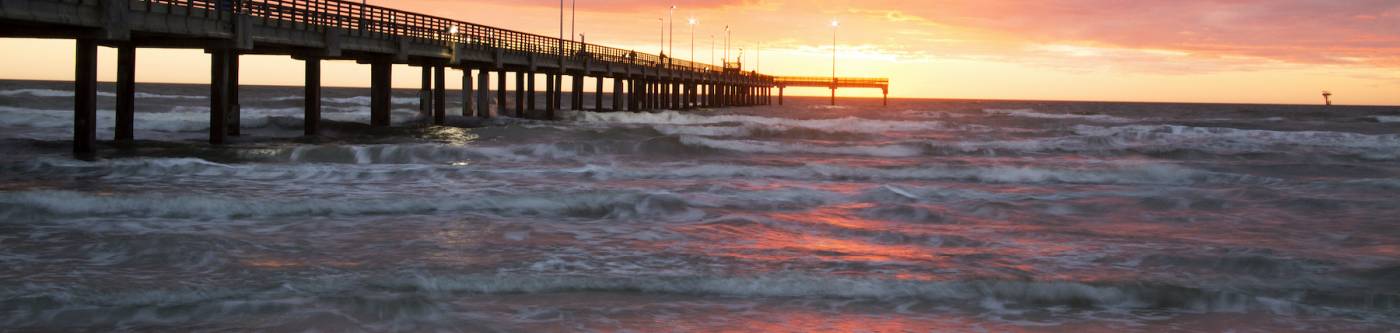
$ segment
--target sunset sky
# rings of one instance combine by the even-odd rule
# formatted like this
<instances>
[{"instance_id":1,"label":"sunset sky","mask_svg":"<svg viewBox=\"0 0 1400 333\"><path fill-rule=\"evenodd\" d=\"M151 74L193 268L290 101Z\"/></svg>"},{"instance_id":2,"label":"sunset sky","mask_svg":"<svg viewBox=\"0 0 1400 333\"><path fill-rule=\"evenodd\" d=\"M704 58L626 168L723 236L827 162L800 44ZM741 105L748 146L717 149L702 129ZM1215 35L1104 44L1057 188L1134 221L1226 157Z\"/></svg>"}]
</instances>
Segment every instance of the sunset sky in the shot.
<instances>
[{"instance_id":1,"label":"sunset sky","mask_svg":"<svg viewBox=\"0 0 1400 333\"><path fill-rule=\"evenodd\" d=\"M746 65L772 75L830 75L832 19L842 22L838 30L839 76L891 77L893 97L1273 103L1319 104L1322 90L1332 90L1338 103L1400 105L1400 0L1143 1L1093 0L865 1L707 0L676 2L674 56L691 59L691 31L685 19L696 17L694 58L709 63L713 34L716 58L722 55L724 26L734 30L731 56L743 47ZM577 32L587 34L589 42L652 53L659 51L661 23L671 3L646 0L578 1ZM459 1L439 0L369 0L369 3L552 36L558 34L558 2L526 0ZM1 78L68 80L72 75L72 41L7 39L0 41ZM137 78L144 82L206 82L208 57L196 50L141 50ZM244 57L244 83L300 85L301 64L286 57ZM326 85L366 86L369 66L340 62L326 65ZM395 87L416 87L418 71L402 67L395 70ZM114 51L103 49L102 80L112 80ZM878 96L878 91L851 89L840 92L847 96ZM825 94L824 89L794 90L792 94Z\"/></svg>"}]
</instances>

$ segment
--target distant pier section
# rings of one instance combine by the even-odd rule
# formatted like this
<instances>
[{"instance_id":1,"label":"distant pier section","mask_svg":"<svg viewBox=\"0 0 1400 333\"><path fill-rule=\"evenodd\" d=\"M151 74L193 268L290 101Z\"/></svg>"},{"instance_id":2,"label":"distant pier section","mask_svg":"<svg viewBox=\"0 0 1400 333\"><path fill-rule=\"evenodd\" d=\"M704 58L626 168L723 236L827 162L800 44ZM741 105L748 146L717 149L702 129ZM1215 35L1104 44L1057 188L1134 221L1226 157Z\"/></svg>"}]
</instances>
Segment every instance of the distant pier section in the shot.
<instances>
[{"instance_id":1,"label":"distant pier section","mask_svg":"<svg viewBox=\"0 0 1400 333\"><path fill-rule=\"evenodd\" d=\"M565 76L570 78L569 107L575 110L586 110L585 82L593 81L592 111L636 111L772 105L774 87L781 91L789 86L811 86L816 81L765 75L734 65L719 66L521 32L354 2L335 0L0 0L0 37L76 39L74 77L74 153L84 155L96 152L97 47L102 46L117 48L116 74L115 145L128 145L134 142L135 50L140 47L202 49L211 57L209 142L216 145L241 134L239 103L239 55L286 55L305 62L305 135L318 135L321 110L321 61L347 60L370 66L371 127L390 126L392 64L404 64L421 67L420 112L438 124L446 122L446 70L460 71L462 116L488 117L505 115L549 119L563 106ZM888 91L888 79L823 78L834 94L836 87L875 87ZM546 95L542 111L535 100L536 76L543 76ZM506 86L506 77L515 76L513 106ZM612 92L611 104L605 106L604 91Z\"/></svg>"},{"instance_id":2,"label":"distant pier section","mask_svg":"<svg viewBox=\"0 0 1400 333\"><path fill-rule=\"evenodd\" d=\"M779 105L783 104L784 91L788 87L825 87L831 89L831 104L836 105L836 90L839 88L877 88L882 90L883 97L882 102L884 105L888 105L889 79L885 78L852 78L830 77L806 77L778 76L772 78L773 85L779 89L778 100Z\"/></svg>"}]
</instances>

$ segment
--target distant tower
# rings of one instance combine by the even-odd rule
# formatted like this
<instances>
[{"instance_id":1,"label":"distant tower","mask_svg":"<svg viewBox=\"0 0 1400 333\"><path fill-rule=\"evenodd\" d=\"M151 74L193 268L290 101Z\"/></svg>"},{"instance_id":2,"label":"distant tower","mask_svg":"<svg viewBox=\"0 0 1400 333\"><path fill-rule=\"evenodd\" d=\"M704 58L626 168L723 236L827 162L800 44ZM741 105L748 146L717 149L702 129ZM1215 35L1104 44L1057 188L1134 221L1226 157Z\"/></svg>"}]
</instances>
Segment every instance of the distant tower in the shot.
<instances>
[{"instance_id":1,"label":"distant tower","mask_svg":"<svg viewBox=\"0 0 1400 333\"><path fill-rule=\"evenodd\" d=\"M1322 95L1324 97L1325 103L1328 107L1332 105L1330 98L1333 94L1329 91L1324 91L1323 90Z\"/></svg>"}]
</instances>

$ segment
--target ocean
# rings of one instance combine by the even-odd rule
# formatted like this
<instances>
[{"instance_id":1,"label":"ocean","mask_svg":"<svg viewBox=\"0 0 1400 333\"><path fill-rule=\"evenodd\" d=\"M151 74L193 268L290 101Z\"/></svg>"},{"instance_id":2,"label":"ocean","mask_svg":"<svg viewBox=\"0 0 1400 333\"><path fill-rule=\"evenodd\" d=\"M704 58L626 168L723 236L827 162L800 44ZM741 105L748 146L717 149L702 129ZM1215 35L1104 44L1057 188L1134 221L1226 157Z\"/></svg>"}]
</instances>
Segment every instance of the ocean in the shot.
<instances>
[{"instance_id":1,"label":"ocean","mask_svg":"<svg viewBox=\"0 0 1400 333\"><path fill-rule=\"evenodd\" d=\"M1400 321L1400 107L1312 106L895 99L883 108L878 99L847 98L830 107L824 98L788 98L786 106L646 112L561 112L559 121L460 118L460 101L451 93L448 126L431 126L418 118L416 90L395 90L393 128L369 128L368 88L325 88L322 137L301 137L301 88L248 86L242 89L244 135L219 148L207 145L207 86L139 83L134 148L101 143L97 159L72 158L72 86L65 82L0 81L0 331L148 331L782 332L1079 331L1396 332ZM113 136L112 86L102 85L97 128L103 141Z\"/></svg>"}]
</instances>

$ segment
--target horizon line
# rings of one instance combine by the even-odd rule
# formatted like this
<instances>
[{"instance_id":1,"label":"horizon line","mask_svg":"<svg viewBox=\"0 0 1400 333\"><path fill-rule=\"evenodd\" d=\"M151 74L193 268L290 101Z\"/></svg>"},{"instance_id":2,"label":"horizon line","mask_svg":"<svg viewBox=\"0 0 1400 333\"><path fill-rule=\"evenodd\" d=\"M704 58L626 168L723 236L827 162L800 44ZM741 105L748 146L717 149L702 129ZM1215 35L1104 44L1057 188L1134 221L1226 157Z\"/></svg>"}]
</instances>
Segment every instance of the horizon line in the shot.
<instances>
[{"instance_id":1,"label":"horizon line","mask_svg":"<svg viewBox=\"0 0 1400 333\"><path fill-rule=\"evenodd\" d=\"M1317 104L1305 104L1270 102L1210 102L1134 100L1085 100L1063 99L1026 99L1004 98L937 97L905 97L892 94L889 98L893 100L933 100L956 101L993 101L1016 102L1090 103L1158 104L1234 105L1292 106L1312 106L1325 107L1329 105ZM1382 104L1334 104L1330 106L1347 107L1393 107L1400 108L1400 105ZM209 85L204 83L138 81L137 84L193 85ZM69 80L18 79L12 78L0 78L0 81L57 82L74 82ZM275 87L296 88L302 86L296 85L262 84L242 84L243 87ZM789 98L827 98L829 95L785 95ZM368 86L335 86L327 85L322 88L362 89L368 89ZM868 96L839 96L843 99L879 99L882 97ZM104 84L115 84L115 81L97 81ZM394 87L395 90L404 89L416 89ZM447 89L451 91L460 91L460 89ZM816 89L827 89L825 88L812 88ZM514 91L512 88L506 91Z\"/></svg>"}]
</instances>

